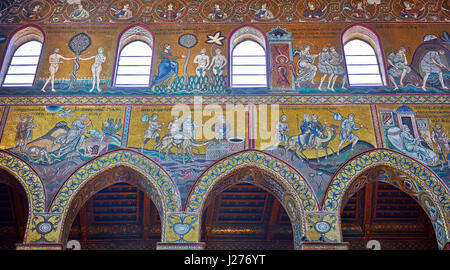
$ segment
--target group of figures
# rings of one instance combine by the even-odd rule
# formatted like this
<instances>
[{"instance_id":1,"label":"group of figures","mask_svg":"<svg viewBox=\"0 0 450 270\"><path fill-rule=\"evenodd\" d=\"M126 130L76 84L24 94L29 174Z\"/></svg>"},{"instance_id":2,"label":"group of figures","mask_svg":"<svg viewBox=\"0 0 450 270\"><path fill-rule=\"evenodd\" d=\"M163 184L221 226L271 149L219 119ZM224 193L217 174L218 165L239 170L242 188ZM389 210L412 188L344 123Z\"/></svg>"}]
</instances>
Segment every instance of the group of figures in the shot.
<instances>
[{"instance_id":1,"label":"group of figures","mask_svg":"<svg viewBox=\"0 0 450 270\"><path fill-rule=\"evenodd\" d=\"M393 90L398 90L401 88L413 87L425 91L429 88L430 78L435 77L433 86L442 90L447 90L446 81L444 73L449 71L447 56L449 58L448 50L438 40L437 36L433 34L429 34L424 37L423 49L417 50L420 54L420 58L416 62L413 68L408 62L405 48L401 47L395 52L390 53L387 58L387 76L392 84ZM295 76L295 85L297 89L308 87L315 87L316 83L314 80L318 71L322 75L317 90L325 90L324 82L328 75L328 82L326 89L334 91L336 81L340 76L342 79L341 89L345 90L348 83L348 78L346 69L344 66L344 58L342 54L338 53L333 46L323 47L321 52L316 54L311 53L311 45L306 45L294 51L294 55L299 57L296 64L297 68ZM408 83L405 83L405 79L409 76ZM317 66L315 63L317 58Z\"/></svg>"},{"instance_id":2,"label":"group of figures","mask_svg":"<svg viewBox=\"0 0 450 270\"><path fill-rule=\"evenodd\" d=\"M172 147L176 149L175 155L180 150L182 157L182 162L190 161L194 161L193 149L196 149L199 153L199 147L208 145L212 143L219 144L222 142L226 142L230 136L231 126L226 120L225 116L219 115L217 119L217 122L212 125L211 130L216 136L212 139L201 142L201 138L196 137L196 129L205 127L204 125L195 123L191 114L188 114L184 120L177 115L173 116L173 120L167 124L168 133L164 135L160 135L163 131L162 128L166 124L158 119L159 115L155 113L150 116L146 114L142 115L141 121L147 123L147 127L144 133L144 139L140 151L144 153L144 148L149 141L154 141L154 145L153 150L158 151L159 159L163 151L167 160Z\"/></svg>"},{"instance_id":3,"label":"group of figures","mask_svg":"<svg viewBox=\"0 0 450 270\"><path fill-rule=\"evenodd\" d=\"M292 136L288 134L290 130L287 116L283 113L275 127L275 138L276 142L275 147L283 146L285 154L284 156L287 157L287 150L294 150L291 156L291 160L294 156L294 154L298 154L302 159L307 160L307 156L303 152L306 150L315 150L317 162L320 162L319 157L319 150L324 151L325 155L325 158L328 158L328 148L335 152L329 145L337 136L337 132L338 126L333 124L329 125L328 121L321 123L317 114L304 113L301 124L297 119L299 134ZM351 144L351 150L353 151L360 138L353 132L365 127L363 125L355 122L355 115L351 113L346 119L340 113L333 113L333 118L335 121L340 122L339 143L336 154L339 156L341 150L346 143Z\"/></svg>"},{"instance_id":4,"label":"group of figures","mask_svg":"<svg viewBox=\"0 0 450 270\"><path fill-rule=\"evenodd\" d=\"M380 115L387 145L393 149L399 151L412 157L430 167L439 167L440 172L445 170L445 168L450 169L450 141L447 129L439 119L431 119L420 113L413 110L407 106L401 106L395 110L391 109L384 109L380 111ZM448 174L447 176L443 178L448 178Z\"/></svg>"},{"instance_id":5,"label":"group of figures","mask_svg":"<svg viewBox=\"0 0 450 270\"><path fill-rule=\"evenodd\" d=\"M429 51L425 54L420 62L420 68L424 74L421 87L426 92L426 86L428 78L432 74L437 74L440 83L441 89L448 89L445 84L443 76L443 72L450 69L445 65L443 63L440 57L445 55L445 50L440 50L436 51L432 50L434 51ZM400 47L396 53L391 53L388 57L388 62L390 66L388 70L388 76L390 80L394 86L394 90L400 89L395 79L399 79L400 87L404 88L404 79L406 75L412 71L412 70L408 63L405 53L407 49Z\"/></svg>"},{"instance_id":6,"label":"group of figures","mask_svg":"<svg viewBox=\"0 0 450 270\"><path fill-rule=\"evenodd\" d=\"M334 46L327 47L323 47L322 52L313 55L310 50L312 46L308 45L304 45L301 49L294 51L294 56L299 56L297 63L297 71L295 77L295 84L296 88L301 88L305 86L305 83L310 83L311 87L315 85L315 77L318 70L322 75L318 89L318 90L322 90L323 84L328 75L328 82L327 89L334 91L336 79L342 77L341 89L346 89L345 87L347 80L346 72L343 66L343 55L337 52ZM317 66L314 64L317 57L318 61Z\"/></svg>"},{"instance_id":7,"label":"group of figures","mask_svg":"<svg viewBox=\"0 0 450 270\"><path fill-rule=\"evenodd\" d=\"M191 8L186 2L178 1L165 1L156 5L133 0L125 0L111 1L108 7L97 8L95 1L79 0L68 0L66 1L59 1L61 6L59 9L66 9L66 18L61 20L65 22L74 21L86 21L94 16L101 21L105 21L105 14L109 18L109 22L127 21L133 19L138 21L140 16L147 18L149 12L155 13L150 16L165 21L179 21L191 10L201 9L207 19L214 21L223 21L234 17L232 13L239 13L236 18L246 16L253 21L262 21L273 20L281 17L282 10L281 5L278 1L254 1L248 5L246 12L242 10L231 1L215 0L201 2L199 7ZM393 4L378 0L346 0L342 5L338 2L334 3L318 0L307 0L309 1L294 2L292 8L285 9L285 19L289 20L300 15L299 21L323 19L327 10L342 8L342 14L349 18L357 20L371 19L377 15L385 20L392 20L391 16L385 16L390 13L401 20L417 20L422 18L426 12L426 5L420 0L394 0ZM32 21L42 20L51 15L52 9L47 1L31 1L23 6L23 17ZM449 5L444 2L441 9L448 12L445 8ZM288 11L295 10L295 16ZM187 21L196 20L190 17ZM383 8L377 7L384 4Z\"/></svg>"},{"instance_id":8,"label":"group of figures","mask_svg":"<svg viewBox=\"0 0 450 270\"><path fill-rule=\"evenodd\" d=\"M179 80L179 64L176 60L187 58L184 55L180 56L173 55L171 51L171 44L165 44L163 49L159 52L160 60L158 67L158 74L152 78L152 88L154 92L157 86L163 86L169 90L172 90L172 85L175 79ZM199 54L193 58L192 63L196 65L195 69L195 73L198 78L205 78L209 73L210 76L222 77L228 63L227 57L222 54L222 49L218 48L215 49L215 55L208 56L205 48L202 48ZM209 83L213 80L201 80L205 83Z\"/></svg>"},{"instance_id":9,"label":"group of figures","mask_svg":"<svg viewBox=\"0 0 450 270\"><path fill-rule=\"evenodd\" d=\"M94 63L91 65L92 79L92 88L88 91L91 92L97 87L98 92L101 92L100 85L100 76L102 69L102 64L106 61L106 57L104 53L104 48L98 48L97 54L89 57L84 58L79 56L70 58L62 56L60 53L60 49L57 47L49 57L49 76L42 88L41 91L45 93L45 90L49 82L51 85L51 91L56 93L55 86L55 78L56 74L59 69L59 65L65 62L62 60L70 61L75 59L80 60L86 61L94 59Z\"/></svg>"},{"instance_id":10,"label":"group of figures","mask_svg":"<svg viewBox=\"0 0 450 270\"><path fill-rule=\"evenodd\" d=\"M109 119L103 122L101 131L95 128L91 120L87 121L87 115L84 114L72 121L70 128L65 121L60 121L44 135L37 138L33 138L33 130L40 126L34 123L34 117L30 115L23 117L19 115L20 120L16 127L15 145L11 150L22 155L30 161L34 163L45 164L50 165L62 161L65 157L72 156L94 157L107 150L109 144L113 144L117 145L119 140L116 134L122 127L120 121ZM68 118L72 118L71 110L62 111L55 114L61 117Z\"/></svg>"}]
</instances>

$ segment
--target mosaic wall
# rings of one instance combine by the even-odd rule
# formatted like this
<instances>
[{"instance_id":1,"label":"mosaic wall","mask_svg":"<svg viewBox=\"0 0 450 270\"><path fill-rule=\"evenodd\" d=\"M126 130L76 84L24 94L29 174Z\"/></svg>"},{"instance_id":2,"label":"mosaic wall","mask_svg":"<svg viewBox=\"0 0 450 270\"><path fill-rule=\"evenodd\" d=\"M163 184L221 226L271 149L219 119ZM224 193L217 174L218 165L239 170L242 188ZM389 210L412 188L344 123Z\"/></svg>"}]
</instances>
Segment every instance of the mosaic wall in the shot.
<instances>
[{"instance_id":1,"label":"mosaic wall","mask_svg":"<svg viewBox=\"0 0 450 270\"><path fill-rule=\"evenodd\" d=\"M312 0L308 1L266 0L201 0L197 1L173 0L150 1L146 0L103 0L99 1L87 0L29 0L19 1L7 0L0 3L0 19L2 23L18 23L29 22L52 23L127 23L131 22L150 23L156 22L173 23L188 23L209 22L213 23L238 22L281 22L285 23L302 22L308 22L377 21L389 22L406 21L425 21L430 22L448 19L450 12L450 4L445 0L426 1L422 0L374 0L360 1L354 0L336 1Z\"/></svg>"},{"instance_id":2,"label":"mosaic wall","mask_svg":"<svg viewBox=\"0 0 450 270\"><path fill-rule=\"evenodd\" d=\"M62 241L64 219L74 195L92 177L111 166L127 164L150 181L145 191L161 197L163 243L196 243L201 224L200 213L207 195L226 172L248 165L264 170L266 188L278 194L295 227L295 247L299 246L303 240L341 242L338 208L347 186L369 166L382 164L399 170L412 178L418 199L431 196L421 204L432 218L440 249L449 240L448 220L450 177L450 149L448 136L450 109L448 90L450 83L450 40L448 25L450 7L447 1L386 1L382 0L350 1L219 0L189 1L30 0L30 1L0 1L0 54L7 59L9 41L32 24L43 32L44 44L33 87L0 87L0 164L22 179L34 210L28 223L26 242L57 243ZM348 85L341 39L345 29L363 22L383 46L378 46L386 86L357 88ZM236 34L253 34L266 43L268 87L258 89L230 88L230 51L236 40ZM136 33L147 40L153 49L149 87L115 87L113 78L117 68L118 52L123 48L124 40ZM54 93L48 83L55 71ZM56 70L49 62L56 56L58 61ZM405 181L391 180L408 188ZM239 28L245 24L251 24L256 28Z\"/></svg>"},{"instance_id":3,"label":"mosaic wall","mask_svg":"<svg viewBox=\"0 0 450 270\"><path fill-rule=\"evenodd\" d=\"M351 24L345 23L336 23L332 25L318 24L281 25L257 25L267 39L267 59L268 87L258 89L230 87L230 62L228 57L234 31L239 28L239 24L203 25L199 30L197 26L186 24L182 29L171 24L155 25L142 25L130 30L129 26L109 24L108 25L84 24L77 26L76 31L68 24L42 25L45 39L34 87L0 87L0 95L41 96L72 95L220 95L252 95L281 94L286 95L305 94L309 95L400 94L447 94L450 81L449 63L450 59L448 26L444 23L424 24L383 24L375 23L366 25L379 35L382 57L381 72L386 74L385 82L386 86L362 87L348 86L340 35ZM117 53L122 47L120 40L131 32L149 36L153 49L150 86L144 87L115 87L114 78L118 57ZM4 39L0 44L0 51L6 51L7 39L13 37L18 27L5 25L0 31ZM57 48L60 62L54 76L54 93L49 82L51 75L49 60L56 57ZM256 34L261 35L255 28L248 28ZM171 67L167 68L169 62Z\"/></svg>"},{"instance_id":4,"label":"mosaic wall","mask_svg":"<svg viewBox=\"0 0 450 270\"><path fill-rule=\"evenodd\" d=\"M447 122L450 105L414 105L410 106L362 105L283 105L279 106L231 105L206 105L102 106L9 106L0 147L27 162L42 179L49 203L69 176L89 161L119 148L126 148L144 155L162 167L175 182L180 192L181 199L185 200L197 178L217 161L233 154L250 149L260 150L291 166L304 177L320 203L333 176L345 162L360 154L379 147L391 149L404 154L422 163L433 171L450 187L450 154L448 136L449 126Z\"/></svg>"}]
</instances>

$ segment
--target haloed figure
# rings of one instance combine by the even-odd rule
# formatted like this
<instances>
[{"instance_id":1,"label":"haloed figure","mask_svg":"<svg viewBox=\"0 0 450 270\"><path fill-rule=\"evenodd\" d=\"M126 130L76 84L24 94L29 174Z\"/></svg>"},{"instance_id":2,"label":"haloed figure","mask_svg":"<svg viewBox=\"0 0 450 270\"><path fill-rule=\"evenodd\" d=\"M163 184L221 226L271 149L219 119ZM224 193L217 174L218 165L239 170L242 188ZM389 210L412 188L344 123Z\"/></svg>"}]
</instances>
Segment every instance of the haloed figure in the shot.
<instances>
[{"instance_id":1,"label":"haloed figure","mask_svg":"<svg viewBox=\"0 0 450 270\"><path fill-rule=\"evenodd\" d=\"M92 92L96 86L98 91L101 92L99 85L100 85L100 74L102 70L102 64L106 61L106 57L104 54L104 49L102 48L98 48L98 51L96 55L86 58L80 58L80 60L89 60L94 59L94 62L91 67L92 75L92 87L89 92Z\"/></svg>"}]
</instances>

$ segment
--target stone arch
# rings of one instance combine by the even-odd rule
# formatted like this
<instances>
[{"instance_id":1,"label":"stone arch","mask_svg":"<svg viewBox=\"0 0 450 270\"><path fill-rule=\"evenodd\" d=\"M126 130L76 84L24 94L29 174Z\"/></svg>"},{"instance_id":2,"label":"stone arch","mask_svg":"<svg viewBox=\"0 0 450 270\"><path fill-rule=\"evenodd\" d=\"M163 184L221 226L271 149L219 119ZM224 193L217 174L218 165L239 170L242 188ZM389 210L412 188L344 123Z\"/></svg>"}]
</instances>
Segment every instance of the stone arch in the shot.
<instances>
[{"instance_id":1,"label":"stone arch","mask_svg":"<svg viewBox=\"0 0 450 270\"><path fill-rule=\"evenodd\" d=\"M429 168L407 156L391 150L385 149L375 149L360 154L347 162L337 171L329 185L321 209L325 212L335 212L339 219L339 227L340 225L340 212L347 197L347 193L355 192L367 184L371 176L364 177L372 168L379 168L392 177L384 179L376 178L375 180L387 182L394 185L414 198L424 210L431 219L435 232L439 248L442 248L449 240L449 224L448 224L450 209L450 193L448 188Z\"/></svg>"},{"instance_id":2,"label":"stone arch","mask_svg":"<svg viewBox=\"0 0 450 270\"><path fill-rule=\"evenodd\" d=\"M33 168L24 161L10 153L0 149L0 168L6 171L14 177L18 181L17 185L20 185L26 193L28 208L28 216L26 229L23 242L27 242L32 236L32 224L36 217L36 213L44 213L46 203L44 186L39 176L33 169Z\"/></svg>"},{"instance_id":3,"label":"stone arch","mask_svg":"<svg viewBox=\"0 0 450 270\"><path fill-rule=\"evenodd\" d=\"M118 182L128 182L121 173L135 173L140 176L140 180L130 183L137 186L153 200L159 211L163 227L165 215L169 212L181 211L181 202L178 188L170 176L156 163L150 159L139 153L131 150L118 149L107 153L87 163L81 167L68 178L60 189L49 207L49 214L59 214L59 218L53 223L56 233L52 240L59 243L68 239L64 239L67 228L66 220L71 210L72 206L79 207L84 198L87 200L88 193L82 194L75 200L79 193L84 191L89 190L88 185L99 175L114 168L120 167L117 173ZM92 191L100 190L103 187L109 186L112 183L103 183L91 188Z\"/></svg>"},{"instance_id":4,"label":"stone arch","mask_svg":"<svg viewBox=\"0 0 450 270\"><path fill-rule=\"evenodd\" d=\"M185 209L186 212L195 212L200 217L204 211L210 199L231 185L243 182L254 184L270 192L278 199L289 215L294 231L294 246L298 247L306 233L304 221L305 211L316 211L318 207L317 199L305 179L294 169L282 161L266 153L254 150L240 152L227 157L215 163L201 175L194 184L186 200ZM236 177L234 181L230 180L226 183L222 182L233 174L243 173L242 177ZM255 181L244 180L247 179L260 179Z\"/></svg>"},{"instance_id":5,"label":"stone arch","mask_svg":"<svg viewBox=\"0 0 450 270\"><path fill-rule=\"evenodd\" d=\"M21 186L26 191L26 195L30 212L43 212L45 208L45 192L42 181L37 173L33 169L33 168L24 161L10 153L0 149L0 168L8 172L17 179Z\"/></svg>"}]
</instances>

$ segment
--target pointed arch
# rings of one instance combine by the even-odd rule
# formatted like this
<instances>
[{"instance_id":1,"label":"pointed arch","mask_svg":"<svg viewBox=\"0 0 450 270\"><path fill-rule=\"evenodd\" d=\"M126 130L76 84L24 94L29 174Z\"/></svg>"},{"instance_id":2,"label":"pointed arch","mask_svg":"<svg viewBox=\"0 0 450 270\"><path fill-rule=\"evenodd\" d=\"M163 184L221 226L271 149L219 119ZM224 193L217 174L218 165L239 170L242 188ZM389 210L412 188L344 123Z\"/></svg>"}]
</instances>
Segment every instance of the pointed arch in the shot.
<instances>
[{"instance_id":1,"label":"pointed arch","mask_svg":"<svg viewBox=\"0 0 450 270\"><path fill-rule=\"evenodd\" d=\"M282 161L266 153L255 150L246 150L227 157L215 163L198 177L188 195L184 209L187 212L196 212L200 217L207 207L209 201L222 191L234 184L241 183L249 183L259 187L271 193L276 197L288 214L293 228L293 234L294 246L296 249L301 245L302 239L306 237L306 225L304 221L307 211L314 211L318 209L318 203L317 199L303 176L290 166Z\"/></svg>"},{"instance_id":2,"label":"pointed arch","mask_svg":"<svg viewBox=\"0 0 450 270\"><path fill-rule=\"evenodd\" d=\"M64 235L63 228L66 218L75 198L81 190L97 176L106 171L119 166L126 168L135 173L138 173L144 180L140 183L147 186L152 189L144 191L152 198L159 198L155 205L159 206L160 217L164 217L167 212L178 212L181 208L181 202L178 188L172 179L156 162L137 152L130 150L118 149L107 153L85 164L81 167L68 178L60 189L51 203L49 209L49 213L60 213L62 221L57 224L59 233L58 242L62 241Z\"/></svg>"},{"instance_id":3,"label":"pointed arch","mask_svg":"<svg viewBox=\"0 0 450 270\"><path fill-rule=\"evenodd\" d=\"M264 152L256 150L246 150L221 159L212 165L199 176L188 194L184 208L186 212L202 212L209 194L218 182L231 173L242 168L252 166L268 173L280 184L295 195L301 205L301 211L314 211L318 209L318 201L309 185L303 176L292 167L286 163Z\"/></svg>"},{"instance_id":4,"label":"pointed arch","mask_svg":"<svg viewBox=\"0 0 450 270\"><path fill-rule=\"evenodd\" d=\"M341 41L347 74L347 79L350 86L384 86L388 85L387 73L381 41L379 35L372 29L362 24L353 24L343 30L341 36Z\"/></svg>"},{"instance_id":5,"label":"pointed arch","mask_svg":"<svg viewBox=\"0 0 450 270\"><path fill-rule=\"evenodd\" d=\"M268 60L268 45L267 38L262 30L250 25L245 25L236 29L230 34L231 38L229 40L229 57L230 61L228 73L229 75L229 84L230 88L255 88L268 87L269 83Z\"/></svg>"},{"instance_id":6,"label":"pointed arch","mask_svg":"<svg viewBox=\"0 0 450 270\"><path fill-rule=\"evenodd\" d=\"M7 44L0 67L0 85L4 87L25 86L25 87L32 86L34 83L42 52L45 39L44 31L38 26L33 24L29 24L21 27L11 34L7 42Z\"/></svg>"},{"instance_id":7,"label":"pointed arch","mask_svg":"<svg viewBox=\"0 0 450 270\"><path fill-rule=\"evenodd\" d=\"M24 161L10 153L0 149L0 168L8 172L14 176L19 182L26 192L30 214L33 210L33 212L44 212L45 208L45 192L42 181L37 173L36 173L31 166Z\"/></svg>"},{"instance_id":8,"label":"pointed arch","mask_svg":"<svg viewBox=\"0 0 450 270\"><path fill-rule=\"evenodd\" d=\"M397 187L409 194L412 194L412 189L416 191L412 197L418 201L418 202L429 216L433 224L438 242L440 249L450 240L449 229L450 197L449 188L428 168L419 162L407 156L389 149L375 149L362 153L348 161L336 172L327 189L322 206L322 211L327 212L340 212L345 201L347 191L360 188L364 185L353 184L360 176L374 168L386 168L404 175Z\"/></svg>"},{"instance_id":9,"label":"pointed arch","mask_svg":"<svg viewBox=\"0 0 450 270\"><path fill-rule=\"evenodd\" d=\"M145 87L150 85L151 81L152 65L155 42L155 37L151 29L144 25L133 25L123 30L117 42L114 70L113 69L112 86L115 87Z\"/></svg>"}]
</instances>

